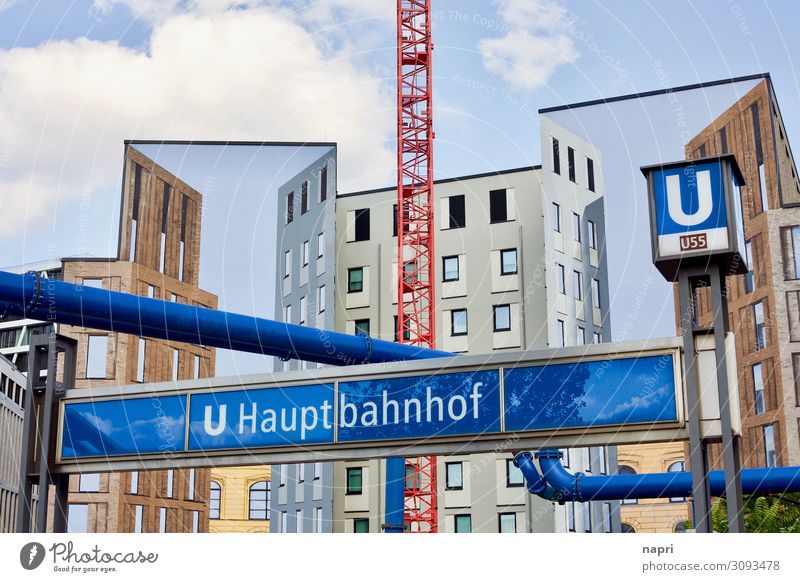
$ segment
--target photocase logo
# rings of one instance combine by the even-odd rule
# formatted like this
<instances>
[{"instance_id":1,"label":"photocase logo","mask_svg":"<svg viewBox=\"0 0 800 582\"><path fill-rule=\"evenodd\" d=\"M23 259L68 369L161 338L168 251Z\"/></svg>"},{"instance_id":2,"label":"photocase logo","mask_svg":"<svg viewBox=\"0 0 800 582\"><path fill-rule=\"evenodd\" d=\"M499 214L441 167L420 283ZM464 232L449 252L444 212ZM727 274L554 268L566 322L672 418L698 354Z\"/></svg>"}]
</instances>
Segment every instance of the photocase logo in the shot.
<instances>
[{"instance_id":1,"label":"photocase logo","mask_svg":"<svg viewBox=\"0 0 800 582\"><path fill-rule=\"evenodd\" d=\"M23 568L27 570L34 570L42 564L46 554L44 546L37 542L30 542L23 546L20 552L20 562Z\"/></svg>"}]
</instances>

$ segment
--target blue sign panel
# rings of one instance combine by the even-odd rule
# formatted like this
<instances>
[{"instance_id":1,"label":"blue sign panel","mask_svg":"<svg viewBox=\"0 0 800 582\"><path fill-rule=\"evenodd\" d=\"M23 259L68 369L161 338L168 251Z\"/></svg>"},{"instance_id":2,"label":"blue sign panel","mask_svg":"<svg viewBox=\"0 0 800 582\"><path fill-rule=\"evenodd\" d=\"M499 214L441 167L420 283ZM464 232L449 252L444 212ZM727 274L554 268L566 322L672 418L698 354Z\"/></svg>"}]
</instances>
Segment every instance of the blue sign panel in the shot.
<instances>
[{"instance_id":1,"label":"blue sign panel","mask_svg":"<svg viewBox=\"0 0 800 582\"><path fill-rule=\"evenodd\" d=\"M293 445L332 443L334 439L334 386L330 384L268 388L196 394L191 397L189 437L189 450L235 449Z\"/></svg>"},{"instance_id":2,"label":"blue sign panel","mask_svg":"<svg viewBox=\"0 0 800 582\"><path fill-rule=\"evenodd\" d=\"M64 410L62 433L62 458L74 458L136 454L165 453L184 450L184 437L186 421L186 396L153 396L149 397L107 401L70 403Z\"/></svg>"},{"instance_id":3,"label":"blue sign panel","mask_svg":"<svg viewBox=\"0 0 800 582\"><path fill-rule=\"evenodd\" d=\"M471 435L500 432L500 403L499 370L492 370L349 382L339 383L339 417L338 438L339 442L350 442L376 440L422 438L434 436Z\"/></svg>"},{"instance_id":4,"label":"blue sign panel","mask_svg":"<svg viewBox=\"0 0 800 582\"><path fill-rule=\"evenodd\" d=\"M506 431L525 431L639 423L653 423L678 420L673 360L670 355L591 361L513 368L504 370L505 422Z\"/></svg>"},{"instance_id":5,"label":"blue sign panel","mask_svg":"<svg viewBox=\"0 0 800 582\"><path fill-rule=\"evenodd\" d=\"M656 232L661 257L697 252L724 250L729 248L727 214L721 162L709 162L668 168L653 171L653 185L655 205Z\"/></svg>"}]
</instances>

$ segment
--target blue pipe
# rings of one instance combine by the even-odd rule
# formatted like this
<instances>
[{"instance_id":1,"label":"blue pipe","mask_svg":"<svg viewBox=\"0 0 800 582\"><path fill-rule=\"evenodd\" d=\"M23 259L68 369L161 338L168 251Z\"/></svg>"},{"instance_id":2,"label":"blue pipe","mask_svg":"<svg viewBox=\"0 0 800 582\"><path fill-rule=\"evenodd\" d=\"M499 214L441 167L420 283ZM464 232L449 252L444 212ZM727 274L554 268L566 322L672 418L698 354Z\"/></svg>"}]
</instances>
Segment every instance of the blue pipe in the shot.
<instances>
[{"instance_id":1,"label":"blue pipe","mask_svg":"<svg viewBox=\"0 0 800 582\"><path fill-rule=\"evenodd\" d=\"M515 462L525 477L530 491L546 499L562 502L567 501L589 501L650 498L687 497L692 495L692 475L687 471L668 473L626 475L588 476L583 473L569 473L561 463L561 451L549 449L536 452L542 474L536 470L529 453L520 453L515 458ZM776 467L772 468L745 469L741 471L742 488L744 493L771 494L800 491L800 467ZM718 497L725 494L724 471L710 471L709 478L711 494Z\"/></svg>"},{"instance_id":2,"label":"blue pipe","mask_svg":"<svg viewBox=\"0 0 800 582\"><path fill-rule=\"evenodd\" d=\"M21 275L0 271L0 318L5 315L17 315L39 320L92 328L140 336L275 356L285 359L294 358L331 365L350 365L445 357L454 355L446 352L374 339L364 335L350 335L189 305L170 302L41 278L35 272Z\"/></svg>"}]
</instances>

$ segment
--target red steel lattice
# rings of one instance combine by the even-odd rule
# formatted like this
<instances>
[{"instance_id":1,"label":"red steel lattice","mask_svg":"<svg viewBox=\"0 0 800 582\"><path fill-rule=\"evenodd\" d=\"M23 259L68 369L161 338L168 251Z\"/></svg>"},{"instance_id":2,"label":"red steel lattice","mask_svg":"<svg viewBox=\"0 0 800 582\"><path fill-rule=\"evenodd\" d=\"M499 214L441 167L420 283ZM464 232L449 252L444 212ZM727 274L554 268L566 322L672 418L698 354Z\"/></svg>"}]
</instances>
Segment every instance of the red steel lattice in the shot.
<instances>
[{"instance_id":1,"label":"red steel lattice","mask_svg":"<svg viewBox=\"0 0 800 582\"><path fill-rule=\"evenodd\" d=\"M432 53L430 0L397 0L397 114L398 254L398 342L435 348L435 324L433 208L433 173L432 154L434 137L432 119L431 60ZM406 458L405 521L409 532L435 533L437 529L436 457Z\"/></svg>"}]
</instances>

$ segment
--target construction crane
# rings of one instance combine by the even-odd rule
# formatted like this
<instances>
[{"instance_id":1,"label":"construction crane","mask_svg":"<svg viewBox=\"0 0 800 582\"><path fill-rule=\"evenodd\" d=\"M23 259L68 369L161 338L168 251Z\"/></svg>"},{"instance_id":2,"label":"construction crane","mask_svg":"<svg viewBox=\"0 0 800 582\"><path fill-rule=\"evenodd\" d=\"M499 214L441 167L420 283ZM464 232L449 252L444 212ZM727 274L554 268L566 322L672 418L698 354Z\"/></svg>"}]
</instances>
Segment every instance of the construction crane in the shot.
<instances>
[{"instance_id":1,"label":"construction crane","mask_svg":"<svg viewBox=\"0 0 800 582\"><path fill-rule=\"evenodd\" d=\"M433 157L433 139L431 65L432 49L430 0L397 0L397 210L398 239L397 255L398 307L397 342L435 349L436 330L435 319ZM404 483L404 531L432 533L438 532L436 456L407 458L402 464L396 459L387 464L387 482L402 478Z\"/></svg>"}]
</instances>

